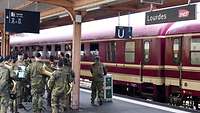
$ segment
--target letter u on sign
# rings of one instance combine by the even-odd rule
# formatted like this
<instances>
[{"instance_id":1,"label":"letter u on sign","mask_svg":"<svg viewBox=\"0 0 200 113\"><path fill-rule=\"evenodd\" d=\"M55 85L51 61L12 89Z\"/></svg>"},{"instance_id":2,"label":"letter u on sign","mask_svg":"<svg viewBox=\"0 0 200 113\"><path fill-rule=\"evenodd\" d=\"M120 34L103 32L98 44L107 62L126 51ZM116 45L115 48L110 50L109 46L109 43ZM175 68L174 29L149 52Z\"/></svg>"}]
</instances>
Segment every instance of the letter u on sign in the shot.
<instances>
[{"instance_id":1,"label":"letter u on sign","mask_svg":"<svg viewBox=\"0 0 200 113\"><path fill-rule=\"evenodd\" d=\"M115 35L116 38L128 38L132 37L132 27L116 26Z\"/></svg>"},{"instance_id":2,"label":"letter u on sign","mask_svg":"<svg viewBox=\"0 0 200 113\"><path fill-rule=\"evenodd\" d=\"M117 30L118 38L124 38L125 34L125 30L123 29L119 29Z\"/></svg>"}]
</instances>

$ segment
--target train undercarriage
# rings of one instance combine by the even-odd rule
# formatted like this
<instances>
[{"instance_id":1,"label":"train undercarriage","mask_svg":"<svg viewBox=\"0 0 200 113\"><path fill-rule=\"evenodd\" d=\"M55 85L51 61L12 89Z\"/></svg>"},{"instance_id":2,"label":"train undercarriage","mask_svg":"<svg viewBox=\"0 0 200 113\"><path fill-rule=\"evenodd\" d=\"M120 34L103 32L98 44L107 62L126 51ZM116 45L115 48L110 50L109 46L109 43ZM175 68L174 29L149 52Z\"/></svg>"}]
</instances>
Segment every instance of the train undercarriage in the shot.
<instances>
[{"instance_id":1,"label":"train undercarriage","mask_svg":"<svg viewBox=\"0 0 200 113\"><path fill-rule=\"evenodd\" d=\"M181 107L185 108L190 109L200 110L200 97L196 96L193 96L188 94L184 94L182 93L180 88L176 87L177 88L172 88L174 89L173 92L170 93L168 97L166 94L166 90L168 89L164 87L166 86L157 86L150 83L142 83L144 84L140 84L128 85L128 86L120 84L115 84L114 87L113 92L117 94L125 95L133 97L141 98L146 100L162 102L163 103L168 103L169 105Z\"/></svg>"}]
</instances>

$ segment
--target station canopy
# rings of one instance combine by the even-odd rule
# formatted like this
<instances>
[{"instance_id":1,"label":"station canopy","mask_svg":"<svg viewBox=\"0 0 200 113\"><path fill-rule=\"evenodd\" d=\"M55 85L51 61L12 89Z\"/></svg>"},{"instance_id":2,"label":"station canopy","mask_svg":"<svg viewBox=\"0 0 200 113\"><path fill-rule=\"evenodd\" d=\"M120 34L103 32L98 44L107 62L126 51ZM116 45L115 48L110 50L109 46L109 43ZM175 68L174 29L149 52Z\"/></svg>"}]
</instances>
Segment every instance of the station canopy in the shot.
<instances>
[{"instance_id":1,"label":"station canopy","mask_svg":"<svg viewBox=\"0 0 200 113\"><path fill-rule=\"evenodd\" d=\"M80 11L83 16L83 22L91 21L101 19L112 17L120 15L123 15L133 13L148 11L150 10L150 4L146 3L141 3L140 1L142 0L0 0L0 24L2 24L4 19L4 13L5 9L14 9L30 11L39 11L41 12L40 23L40 29L44 29L61 26L65 25L72 24L72 22L69 16L66 12L64 8L63 8L59 6L63 6L66 7L75 11ZM188 0L164 0L164 3L161 5L153 5L153 9L158 9L162 8L169 7L186 4L188 3ZM196 2L200 2L200 0L189 0L192 2L190 3Z\"/></svg>"}]
</instances>

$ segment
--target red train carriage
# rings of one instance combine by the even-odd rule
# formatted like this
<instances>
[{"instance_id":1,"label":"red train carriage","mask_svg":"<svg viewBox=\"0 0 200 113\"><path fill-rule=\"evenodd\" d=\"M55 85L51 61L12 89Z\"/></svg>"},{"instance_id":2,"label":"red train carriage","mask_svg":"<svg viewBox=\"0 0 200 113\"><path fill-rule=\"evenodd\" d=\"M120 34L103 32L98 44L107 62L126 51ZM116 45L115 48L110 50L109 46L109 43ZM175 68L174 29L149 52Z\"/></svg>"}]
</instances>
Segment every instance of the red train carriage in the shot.
<instances>
[{"instance_id":1,"label":"red train carriage","mask_svg":"<svg viewBox=\"0 0 200 113\"><path fill-rule=\"evenodd\" d=\"M166 33L166 35L176 34L178 34L174 36L170 36L166 37L166 39L165 44L166 42L165 51L165 80L166 90L167 88L166 96L169 96L175 94L179 94L179 99L190 101L191 105L189 106L192 107L194 102L195 107L198 108L198 103L200 95L200 78L199 74L200 70L200 35L198 34L200 27L200 23L197 21L191 21L189 22L182 22L174 23L171 27ZM186 33L192 33L190 34L184 34Z\"/></svg>"},{"instance_id":2,"label":"red train carriage","mask_svg":"<svg viewBox=\"0 0 200 113\"><path fill-rule=\"evenodd\" d=\"M133 33L134 35L132 39L118 39L114 37L115 26L117 26L119 22L117 17L84 23L83 22L81 53L81 78L90 78L91 76L89 69L93 61L94 55L99 55L102 61L107 66L109 73L112 73L114 81L114 92L134 96L140 96L144 98L151 98L158 101L164 101L168 100L172 103L178 105L179 102L174 100L180 100L183 105L183 100L187 100L189 98L197 107L200 95L200 87L199 66L200 62L199 60L200 56L198 52L200 51L198 34L191 34L194 32L200 32L192 27L196 26L199 30L197 21L192 21L177 23L162 24L146 26L144 24L144 13L137 13L129 16L135 20L130 22L130 24L133 28ZM25 34L20 36L15 36L11 38L11 45L15 48L22 48L32 55L34 50L40 51L43 55L44 58L48 57L49 53L56 56L60 51L70 53L72 48L71 44L72 34L72 26L70 25L41 31L40 35ZM128 20L128 15L121 17L121 23L126 24ZM177 28L177 24L186 26L184 27Z\"/></svg>"}]
</instances>

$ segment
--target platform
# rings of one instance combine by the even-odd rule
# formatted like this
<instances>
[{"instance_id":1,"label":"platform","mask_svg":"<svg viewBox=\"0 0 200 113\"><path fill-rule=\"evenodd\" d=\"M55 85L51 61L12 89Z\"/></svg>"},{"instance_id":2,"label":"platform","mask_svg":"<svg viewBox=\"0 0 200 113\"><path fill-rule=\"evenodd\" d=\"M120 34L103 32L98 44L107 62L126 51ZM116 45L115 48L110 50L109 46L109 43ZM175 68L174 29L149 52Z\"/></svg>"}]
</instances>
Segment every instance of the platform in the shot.
<instances>
[{"instance_id":1,"label":"platform","mask_svg":"<svg viewBox=\"0 0 200 113\"><path fill-rule=\"evenodd\" d=\"M190 113L190 112L179 110L172 108L167 107L153 104L130 99L114 96L113 98L113 102L104 103L102 106L91 106L90 101L90 92L89 90L81 89L80 100L80 110L78 111L72 111L69 113ZM32 111L26 111L21 109L20 108L19 113L32 113ZM50 113L50 108L47 107L47 111L44 113ZM27 108L30 109L30 104L28 105L27 103ZM9 111L8 113L10 113Z\"/></svg>"}]
</instances>

